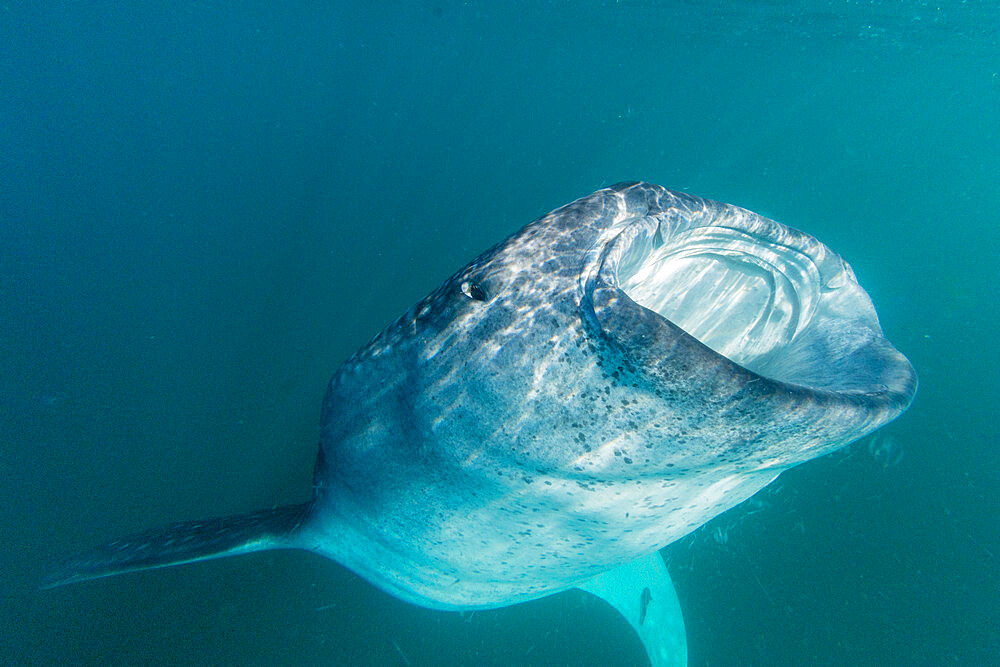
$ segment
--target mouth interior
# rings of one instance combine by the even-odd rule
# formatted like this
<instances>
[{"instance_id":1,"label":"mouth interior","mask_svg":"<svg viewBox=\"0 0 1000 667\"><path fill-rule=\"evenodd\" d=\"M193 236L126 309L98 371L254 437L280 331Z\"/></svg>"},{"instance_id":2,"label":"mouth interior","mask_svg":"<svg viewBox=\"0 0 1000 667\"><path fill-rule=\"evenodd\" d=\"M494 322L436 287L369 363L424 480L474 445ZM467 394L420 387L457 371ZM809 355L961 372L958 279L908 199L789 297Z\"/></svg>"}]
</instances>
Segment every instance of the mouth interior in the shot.
<instances>
[{"instance_id":1,"label":"mouth interior","mask_svg":"<svg viewBox=\"0 0 1000 667\"><path fill-rule=\"evenodd\" d=\"M707 225L676 232L666 241L658 233L655 237L634 242L623 255L618 274L619 285L632 300L666 318L718 353L759 374L782 379L788 366L779 360L813 319L820 303L821 276L815 262L800 250L738 229Z\"/></svg>"}]
</instances>

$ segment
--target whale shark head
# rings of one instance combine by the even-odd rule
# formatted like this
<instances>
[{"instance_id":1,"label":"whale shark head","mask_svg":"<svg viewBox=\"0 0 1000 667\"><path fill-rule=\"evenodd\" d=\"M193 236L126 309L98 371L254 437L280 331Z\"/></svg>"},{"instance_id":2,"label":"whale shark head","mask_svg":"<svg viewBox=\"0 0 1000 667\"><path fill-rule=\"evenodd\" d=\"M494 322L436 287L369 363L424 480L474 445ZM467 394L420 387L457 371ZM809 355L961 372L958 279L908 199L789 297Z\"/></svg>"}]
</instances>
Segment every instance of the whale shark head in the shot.
<instances>
[{"instance_id":1,"label":"whale shark head","mask_svg":"<svg viewBox=\"0 0 1000 667\"><path fill-rule=\"evenodd\" d=\"M911 365L883 337L871 302L842 258L813 238L745 210L634 182L602 190L540 218L472 261L348 360L333 378L324 405L320 459L316 469L317 547L403 599L441 608L497 606L553 592L672 542L757 491L788 467L851 442L895 417L909 404L917 385Z\"/></svg>"}]
</instances>

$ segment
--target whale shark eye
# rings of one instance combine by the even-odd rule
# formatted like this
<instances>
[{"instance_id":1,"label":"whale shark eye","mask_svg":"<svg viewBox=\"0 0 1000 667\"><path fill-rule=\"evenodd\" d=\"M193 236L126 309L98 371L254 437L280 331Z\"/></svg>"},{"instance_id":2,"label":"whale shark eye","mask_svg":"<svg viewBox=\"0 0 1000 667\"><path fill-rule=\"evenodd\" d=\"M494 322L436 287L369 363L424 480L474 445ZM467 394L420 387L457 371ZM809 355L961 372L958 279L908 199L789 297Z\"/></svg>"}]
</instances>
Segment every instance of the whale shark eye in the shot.
<instances>
[{"instance_id":1,"label":"whale shark eye","mask_svg":"<svg viewBox=\"0 0 1000 667\"><path fill-rule=\"evenodd\" d=\"M486 301L488 297L485 291L479 283L468 281L463 281L461 285L461 291L469 298L478 301Z\"/></svg>"}]
</instances>

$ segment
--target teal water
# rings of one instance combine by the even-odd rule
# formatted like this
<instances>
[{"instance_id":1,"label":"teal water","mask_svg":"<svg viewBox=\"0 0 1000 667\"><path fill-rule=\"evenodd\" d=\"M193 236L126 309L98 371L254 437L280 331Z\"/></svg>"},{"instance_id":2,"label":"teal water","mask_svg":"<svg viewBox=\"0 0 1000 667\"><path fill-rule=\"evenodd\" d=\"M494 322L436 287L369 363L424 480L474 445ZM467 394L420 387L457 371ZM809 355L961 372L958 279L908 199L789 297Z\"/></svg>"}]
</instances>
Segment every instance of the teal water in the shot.
<instances>
[{"instance_id":1,"label":"teal water","mask_svg":"<svg viewBox=\"0 0 1000 667\"><path fill-rule=\"evenodd\" d=\"M643 664L642 648L623 620L580 592L468 616L419 609L390 598L335 564L305 554L273 552L115 578L43 592L35 589L51 559L151 525L307 500L324 385L341 360L471 257L543 212L618 180L641 179L749 208L815 235L848 259L875 303L888 338L917 366L922 388L911 410L872 439L784 474L772 487L664 551L684 609L692 665L988 664L1000 655L1000 466L996 436L1000 183L1000 10L994 2L464 3L443 1L405 3L120 3L10 3L0 6L0 463L1 662L16 664Z\"/></svg>"}]
</instances>

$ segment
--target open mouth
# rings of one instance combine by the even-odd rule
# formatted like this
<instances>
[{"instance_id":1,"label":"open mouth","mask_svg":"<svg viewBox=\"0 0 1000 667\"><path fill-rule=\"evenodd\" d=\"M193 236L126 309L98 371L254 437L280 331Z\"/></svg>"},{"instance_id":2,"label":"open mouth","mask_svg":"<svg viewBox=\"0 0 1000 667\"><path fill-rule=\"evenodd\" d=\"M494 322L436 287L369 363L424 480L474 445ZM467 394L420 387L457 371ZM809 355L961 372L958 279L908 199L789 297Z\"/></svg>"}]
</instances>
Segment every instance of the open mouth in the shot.
<instances>
[{"instance_id":1,"label":"open mouth","mask_svg":"<svg viewBox=\"0 0 1000 667\"><path fill-rule=\"evenodd\" d=\"M633 243L619 268L620 287L636 302L666 318L718 353L762 375L768 375L768 360L789 345L812 318L819 302L820 274L811 258L794 248L751 236L744 231L725 227L696 227L675 234L658 245L643 248Z\"/></svg>"},{"instance_id":2,"label":"open mouth","mask_svg":"<svg viewBox=\"0 0 1000 667\"><path fill-rule=\"evenodd\" d=\"M741 214L717 218L709 214L682 221L675 219L652 221L637 233L624 235L612 258L617 286L635 302L660 315L720 355L766 378L813 388L852 393L881 393L912 380L912 370L907 361L884 339L870 298L857 283L852 270L838 255L812 237L738 208Z\"/></svg>"}]
</instances>

